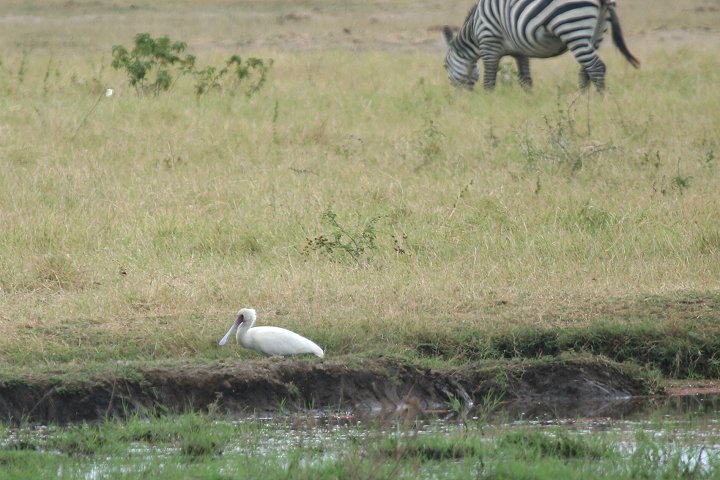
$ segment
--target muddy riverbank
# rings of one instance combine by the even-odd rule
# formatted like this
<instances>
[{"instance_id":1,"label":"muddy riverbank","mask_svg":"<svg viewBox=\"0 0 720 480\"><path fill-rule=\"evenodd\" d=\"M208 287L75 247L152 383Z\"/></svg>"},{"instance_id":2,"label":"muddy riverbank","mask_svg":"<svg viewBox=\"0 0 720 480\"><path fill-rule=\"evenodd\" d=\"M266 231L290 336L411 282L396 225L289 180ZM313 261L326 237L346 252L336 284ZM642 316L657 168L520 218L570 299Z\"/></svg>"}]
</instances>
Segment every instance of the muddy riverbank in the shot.
<instances>
[{"instance_id":1,"label":"muddy riverbank","mask_svg":"<svg viewBox=\"0 0 720 480\"><path fill-rule=\"evenodd\" d=\"M321 361L290 359L268 359L256 361L177 364L147 367L132 363L97 369L17 373L0 378L0 412L3 421L25 421L41 423L60 423L95 420L146 411L169 413L215 409L229 414L244 415L314 409L361 411L395 410L410 405L423 409L447 408L451 403L466 405L486 402L489 398L520 401L567 399L581 402L607 398L621 398L658 393L659 387L652 382L629 373L617 364L589 359L566 361L504 362L482 363L457 367L428 368L390 359Z\"/></svg>"}]
</instances>

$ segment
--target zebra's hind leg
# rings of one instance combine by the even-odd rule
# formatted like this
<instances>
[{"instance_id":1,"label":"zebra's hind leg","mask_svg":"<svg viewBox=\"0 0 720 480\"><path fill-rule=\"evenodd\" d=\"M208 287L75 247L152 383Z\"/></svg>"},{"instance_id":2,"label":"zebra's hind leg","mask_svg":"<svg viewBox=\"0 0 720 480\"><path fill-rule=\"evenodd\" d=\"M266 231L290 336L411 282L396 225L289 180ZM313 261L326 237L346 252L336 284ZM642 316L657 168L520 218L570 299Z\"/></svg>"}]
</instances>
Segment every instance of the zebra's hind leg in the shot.
<instances>
[{"instance_id":1,"label":"zebra's hind leg","mask_svg":"<svg viewBox=\"0 0 720 480\"><path fill-rule=\"evenodd\" d=\"M516 56L515 59L517 64L518 70L518 77L520 85L527 90L531 89L533 84L531 75L530 71L529 58L522 56Z\"/></svg>"},{"instance_id":2,"label":"zebra's hind leg","mask_svg":"<svg viewBox=\"0 0 720 480\"><path fill-rule=\"evenodd\" d=\"M603 92L605 85L605 77L606 67L603 61L601 60L588 37L587 41L576 41L568 44L568 47L580 64L584 74L588 76L599 92ZM581 75L581 86L583 80Z\"/></svg>"},{"instance_id":3,"label":"zebra's hind leg","mask_svg":"<svg viewBox=\"0 0 720 480\"><path fill-rule=\"evenodd\" d=\"M596 57L596 61L592 63L592 68L586 67L588 75L598 91L599 92L603 92L605 87L605 79L606 67L604 63L599 57Z\"/></svg>"},{"instance_id":4,"label":"zebra's hind leg","mask_svg":"<svg viewBox=\"0 0 720 480\"><path fill-rule=\"evenodd\" d=\"M586 90L589 85L590 81L590 77L589 74L585 71L584 67L580 67L579 78L579 88L582 90Z\"/></svg>"}]
</instances>

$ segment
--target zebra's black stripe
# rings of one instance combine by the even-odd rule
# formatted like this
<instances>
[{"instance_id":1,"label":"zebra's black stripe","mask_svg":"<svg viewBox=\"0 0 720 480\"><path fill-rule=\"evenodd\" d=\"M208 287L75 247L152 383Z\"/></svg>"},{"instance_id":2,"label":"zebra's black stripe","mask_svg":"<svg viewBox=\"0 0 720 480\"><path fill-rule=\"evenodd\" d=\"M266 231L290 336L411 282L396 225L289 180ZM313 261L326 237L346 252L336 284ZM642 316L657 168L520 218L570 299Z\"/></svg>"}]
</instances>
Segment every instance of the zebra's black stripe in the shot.
<instances>
[{"instance_id":1,"label":"zebra's black stripe","mask_svg":"<svg viewBox=\"0 0 720 480\"><path fill-rule=\"evenodd\" d=\"M599 90L604 89L605 65L596 53L610 24L614 43L629 62L637 68L640 62L630 53L625 44L616 11L615 0L480 0L470 11L456 37L448 27L443 30L449 46L444 65L453 84L472 88L479 79L478 60L482 60L484 68L483 87L490 90L495 86L499 62L503 56L510 55L516 59L521 83L529 88L532 84L528 58L542 58L556 56L570 50L580 65L580 84L583 89L591 80Z\"/></svg>"}]
</instances>

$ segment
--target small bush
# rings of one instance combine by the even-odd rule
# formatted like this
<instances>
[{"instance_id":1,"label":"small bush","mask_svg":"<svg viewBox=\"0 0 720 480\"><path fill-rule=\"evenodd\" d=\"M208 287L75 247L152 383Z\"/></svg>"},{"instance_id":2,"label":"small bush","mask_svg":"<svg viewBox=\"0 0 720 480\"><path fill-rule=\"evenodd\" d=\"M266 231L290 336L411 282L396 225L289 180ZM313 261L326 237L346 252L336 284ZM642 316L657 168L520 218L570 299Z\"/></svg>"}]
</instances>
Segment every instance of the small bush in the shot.
<instances>
[{"instance_id":1,"label":"small bush","mask_svg":"<svg viewBox=\"0 0 720 480\"><path fill-rule=\"evenodd\" d=\"M312 238L308 238L303 253L307 254L317 251L330 256L349 257L359 264L364 256L370 251L377 249L375 224L382 217L375 217L358 226L359 230L353 231L348 229L338 222L337 215L329 205L322 215L322 219L331 229L330 234L322 234Z\"/></svg>"},{"instance_id":2,"label":"small bush","mask_svg":"<svg viewBox=\"0 0 720 480\"><path fill-rule=\"evenodd\" d=\"M209 66L201 70L194 70L193 75L195 79L195 93L198 98L212 90L219 91L224 90L237 91L242 84L249 83L244 90L245 96L250 97L259 91L266 82L268 72L273 63L272 59L267 61L257 58L251 57L244 61L239 55L233 55L226 62L225 67L218 69L217 67Z\"/></svg>"},{"instance_id":3,"label":"small bush","mask_svg":"<svg viewBox=\"0 0 720 480\"><path fill-rule=\"evenodd\" d=\"M147 33L140 33L135 36L135 47L129 51L123 45L115 45L112 49L112 67L117 70L124 69L127 73L130 85L134 87L139 94L151 93L156 95L171 88L179 76L193 71L195 63L195 57L189 54L181 56L188 46L185 42L172 42L168 36L153 38Z\"/></svg>"},{"instance_id":4,"label":"small bush","mask_svg":"<svg viewBox=\"0 0 720 480\"><path fill-rule=\"evenodd\" d=\"M124 70L128 77L130 85L134 87L139 95L151 94L155 95L170 90L180 77L190 74L195 80L194 90L197 98L211 91L237 91L242 84L246 96L250 97L259 91L266 82L268 72L273 63L272 59L266 61L252 57L244 60L238 55L232 55L222 68L210 66L200 69L196 68L196 57L191 54L183 54L187 48L187 43L179 41L173 41L167 36L154 38L148 33L136 34L134 47L130 50L121 45L115 45L112 49L112 67L117 70Z\"/></svg>"}]
</instances>

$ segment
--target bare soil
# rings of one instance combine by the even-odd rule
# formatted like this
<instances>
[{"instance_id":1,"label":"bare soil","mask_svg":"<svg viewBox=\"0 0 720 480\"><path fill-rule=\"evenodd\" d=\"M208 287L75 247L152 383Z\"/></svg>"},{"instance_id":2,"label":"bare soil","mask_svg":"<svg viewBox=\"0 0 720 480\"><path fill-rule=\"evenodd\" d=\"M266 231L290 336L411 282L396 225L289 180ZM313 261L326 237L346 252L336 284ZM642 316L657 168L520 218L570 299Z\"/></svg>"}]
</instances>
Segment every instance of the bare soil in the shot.
<instances>
[{"instance_id":1,"label":"bare soil","mask_svg":"<svg viewBox=\"0 0 720 480\"><path fill-rule=\"evenodd\" d=\"M441 32L445 23L458 29L473 2L464 0L397 2L383 1L373 2L296 1L232 2L224 0L149 2L128 2L104 0L89 2L25 0L21 2L13 0L0 3L0 45L11 51L20 48L27 51L50 50L57 58L74 51L107 55L115 44L127 44L137 32L166 33L175 38L178 31L195 53L212 51L230 53L264 50L278 51L341 50L351 51L436 52L441 65L446 46ZM637 0L621 6L620 14L630 49L642 53L648 49L689 47L695 49L713 49L720 37L718 8L709 0L684 0L682 7L670 0ZM70 26L74 35L66 34Z\"/></svg>"},{"instance_id":2,"label":"bare soil","mask_svg":"<svg viewBox=\"0 0 720 480\"><path fill-rule=\"evenodd\" d=\"M679 396L694 395L715 395L720 394L720 380L712 379L705 379L703 380L691 381L685 380L672 382L668 384L666 390L669 395Z\"/></svg>"},{"instance_id":3,"label":"bare soil","mask_svg":"<svg viewBox=\"0 0 720 480\"><path fill-rule=\"evenodd\" d=\"M398 360L354 360L348 363L307 361L294 359L268 359L250 362L175 365L171 367L125 368L112 372L73 375L36 373L0 380L0 416L3 421L26 421L34 423L61 423L98 420L108 417L121 417L138 412L174 413L214 409L232 415L271 414L280 410L291 412L312 409L361 412L397 410L410 406L424 410L448 408L450 399L457 399L465 405L480 403L489 396L506 400L562 399L573 403L605 398L625 398L656 393L651 385L641 379L631 377L612 364L592 361L560 361L505 365L482 365L436 369L418 367Z\"/></svg>"}]
</instances>

